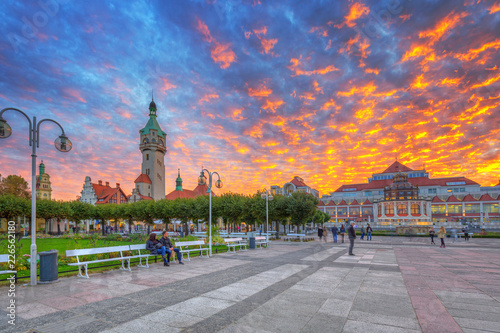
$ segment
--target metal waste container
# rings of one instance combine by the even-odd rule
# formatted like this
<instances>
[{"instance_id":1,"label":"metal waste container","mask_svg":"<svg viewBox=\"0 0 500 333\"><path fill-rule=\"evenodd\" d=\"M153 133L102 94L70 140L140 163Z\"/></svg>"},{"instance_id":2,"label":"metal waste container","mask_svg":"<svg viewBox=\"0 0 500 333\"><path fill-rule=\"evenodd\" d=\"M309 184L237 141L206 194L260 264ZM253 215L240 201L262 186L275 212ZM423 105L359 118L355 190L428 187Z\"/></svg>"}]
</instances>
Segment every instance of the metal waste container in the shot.
<instances>
[{"instance_id":1,"label":"metal waste container","mask_svg":"<svg viewBox=\"0 0 500 333\"><path fill-rule=\"evenodd\" d=\"M39 259L40 270L40 274L39 283L53 283L58 281L58 250L51 250L39 253L40 261Z\"/></svg>"},{"instance_id":2,"label":"metal waste container","mask_svg":"<svg viewBox=\"0 0 500 333\"><path fill-rule=\"evenodd\" d=\"M249 247L250 249L254 249L256 248L255 239L255 232L249 232L248 231L247 236L249 240Z\"/></svg>"}]
</instances>

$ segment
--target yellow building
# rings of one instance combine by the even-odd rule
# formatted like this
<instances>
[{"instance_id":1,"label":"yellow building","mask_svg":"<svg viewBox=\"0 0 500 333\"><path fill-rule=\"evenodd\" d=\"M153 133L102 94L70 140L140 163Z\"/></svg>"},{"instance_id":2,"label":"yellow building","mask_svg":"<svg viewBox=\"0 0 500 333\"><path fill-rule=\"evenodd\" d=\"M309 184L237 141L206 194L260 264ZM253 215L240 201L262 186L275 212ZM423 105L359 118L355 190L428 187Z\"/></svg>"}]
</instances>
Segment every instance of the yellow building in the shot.
<instances>
[{"instance_id":1,"label":"yellow building","mask_svg":"<svg viewBox=\"0 0 500 333\"><path fill-rule=\"evenodd\" d=\"M50 176L46 173L45 172L45 166L42 159L42 161L39 166L39 175L36 176L36 193L37 199L44 199L51 200L51 194L52 190L51 187Z\"/></svg>"}]
</instances>

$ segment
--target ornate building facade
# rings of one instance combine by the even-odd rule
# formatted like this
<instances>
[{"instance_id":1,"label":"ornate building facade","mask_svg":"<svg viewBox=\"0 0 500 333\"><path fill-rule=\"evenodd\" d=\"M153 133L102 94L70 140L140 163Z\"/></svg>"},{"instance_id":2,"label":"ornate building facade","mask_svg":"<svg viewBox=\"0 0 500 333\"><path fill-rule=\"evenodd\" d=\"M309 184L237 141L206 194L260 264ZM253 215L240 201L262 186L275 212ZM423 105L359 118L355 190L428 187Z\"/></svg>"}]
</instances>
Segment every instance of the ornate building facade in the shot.
<instances>
[{"instance_id":1,"label":"ornate building facade","mask_svg":"<svg viewBox=\"0 0 500 333\"><path fill-rule=\"evenodd\" d=\"M298 192L302 192L311 194L318 198L319 198L319 192L307 185L301 177L295 176L292 180L283 185L283 187L277 186L275 185L271 186L271 194L275 195L280 194L278 195L289 196L293 194L291 193Z\"/></svg>"},{"instance_id":2,"label":"ornate building facade","mask_svg":"<svg viewBox=\"0 0 500 333\"><path fill-rule=\"evenodd\" d=\"M51 186L50 177L45 171L45 166L42 160L39 166L39 175L36 176L36 193L37 199L44 199L51 200L51 194L52 190Z\"/></svg>"},{"instance_id":3,"label":"ornate building facade","mask_svg":"<svg viewBox=\"0 0 500 333\"><path fill-rule=\"evenodd\" d=\"M344 223L350 220L366 222L372 222L374 227L393 227L401 225L443 225L448 227L454 225L458 227L464 222L496 229L500 228L499 206L500 202L500 182L494 186L483 186L466 177L430 178L429 173L424 169L414 170L396 161L381 173L373 174L366 183L342 185L335 191L323 196L318 206L319 209L330 214L331 218L330 222Z\"/></svg>"}]
</instances>

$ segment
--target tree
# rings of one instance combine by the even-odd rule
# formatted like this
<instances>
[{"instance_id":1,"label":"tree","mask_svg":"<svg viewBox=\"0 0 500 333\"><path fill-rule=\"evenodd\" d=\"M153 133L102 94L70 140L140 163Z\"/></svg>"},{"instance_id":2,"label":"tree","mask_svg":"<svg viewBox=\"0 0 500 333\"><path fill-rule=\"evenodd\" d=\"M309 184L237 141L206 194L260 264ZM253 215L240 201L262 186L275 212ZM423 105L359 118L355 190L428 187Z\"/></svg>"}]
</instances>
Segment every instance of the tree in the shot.
<instances>
[{"instance_id":1,"label":"tree","mask_svg":"<svg viewBox=\"0 0 500 333\"><path fill-rule=\"evenodd\" d=\"M162 220L165 225L165 230L168 230L168 224L172 223L172 219L175 217L174 210L174 206L172 201L171 200L161 199L163 200L155 201L154 206L154 213L155 217L157 217Z\"/></svg>"},{"instance_id":2,"label":"tree","mask_svg":"<svg viewBox=\"0 0 500 333\"><path fill-rule=\"evenodd\" d=\"M76 225L83 223L83 221L95 218L96 213L95 211L96 209L94 205L77 200L69 202L69 214L68 218L72 221L74 221Z\"/></svg>"},{"instance_id":3,"label":"tree","mask_svg":"<svg viewBox=\"0 0 500 333\"><path fill-rule=\"evenodd\" d=\"M14 175L10 175L2 179L0 183L0 194L11 194L15 196L27 199L31 199L31 192L29 191L29 187L28 183L25 179L20 176Z\"/></svg>"},{"instance_id":4,"label":"tree","mask_svg":"<svg viewBox=\"0 0 500 333\"><path fill-rule=\"evenodd\" d=\"M153 226L155 214L155 209L154 204L156 203L152 200L142 200L135 203L133 203L132 214L138 221L142 221L148 225L148 235L151 229L150 228L152 224Z\"/></svg>"},{"instance_id":5,"label":"tree","mask_svg":"<svg viewBox=\"0 0 500 333\"><path fill-rule=\"evenodd\" d=\"M30 200L10 194L5 195L0 195L0 218L4 218L8 220L8 221L13 220L17 217L30 215L31 211Z\"/></svg>"},{"instance_id":6,"label":"tree","mask_svg":"<svg viewBox=\"0 0 500 333\"><path fill-rule=\"evenodd\" d=\"M109 204L97 204L99 205L95 205L95 209L93 212L94 214L93 219L100 220L101 227L102 231L102 235L105 236L106 234L105 226L107 225L107 221L112 217L111 205Z\"/></svg>"},{"instance_id":7,"label":"tree","mask_svg":"<svg viewBox=\"0 0 500 333\"><path fill-rule=\"evenodd\" d=\"M184 234L188 235L188 229L187 225L188 221L193 219L194 215L194 200L186 198L178 198L172 201L173 209L173 216L179 219L183 225Z\"/></svg>"},{"instance_id":8,"label":"tree","mask_svg":"<svg viewBox=\"0 0 500 333\"><path fill-rule=\"evenodd\" d=\"M243 214L244 196L240 194L230 193L226 193L216 198L217 204L217 208L218 214L214 216L220 216L224 218L228 222L232 222L233 226L233 231L235 228L235 224L240 221L241 217Z\"/></svg>"},{"instance_id":9,"label":"tree","mask_svg":"<svg viewBox=\"0 0 500 333\"><path fill-rule=\"evenodd\" d=\"M205 195L201 196L198 196L194 198L194 204L193 217L194 221L198 224L200 220L207 223L209 222L209 196Z\"/></svg>"},{"instance_id":10,"label":"tree","mask_svg":"<svg viewBox=\"0 0 500 333\"><path fill-rule=\"evenodd\" d=\"M294 192L290 198L287 209L291 219L290 220L293 225L297 227L306 223L308 218L314 216L317 210L317 204L319 203L319 199L310 194L298 192Z\"/></svg>"}]
</instances>

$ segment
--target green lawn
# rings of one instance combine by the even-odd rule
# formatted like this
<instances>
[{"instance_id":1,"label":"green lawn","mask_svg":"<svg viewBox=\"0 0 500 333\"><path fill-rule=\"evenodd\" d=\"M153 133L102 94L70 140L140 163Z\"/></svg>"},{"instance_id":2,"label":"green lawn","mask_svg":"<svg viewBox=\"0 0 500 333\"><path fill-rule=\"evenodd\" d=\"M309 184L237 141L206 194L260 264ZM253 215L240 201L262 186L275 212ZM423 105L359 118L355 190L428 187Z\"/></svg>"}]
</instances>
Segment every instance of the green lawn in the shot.
<instances>
[{"instance_id":1,"label":"green lawn","mask_svg":"<svg viewBox=\"0 0 500 333\"><path fill-rule=\"evenodd\" d=\"M37 253L54 249L59 251L59 260L65 257L66 250L90 248L115 246L137 244L141 244L146 243L142 240L132 241L117 241L102 239L95 239L97 240L88 239L48 238L37 239ZM26 261L26 257L21 256L25 254L30 254L31 239L21 239L17 244L19 253L16 262L21 263L26 269L18 271L18 277L30 276L29 264ZM88 268L96 268L88 272L98 272L118 268L118 266L106 267L102 267L114 263L120 264L120 261L113 262L90 264ZM69 266L65 263L60 261L58 270L60 276L71 275L76 275L76 272L68 272L78 268L74 266ZM227 251L227 247L223 245L213 246L213 253ZM134 259L131 263L132 266L137 265L138 259ZM199 253L193 252L190 257L196 257ZM154 262L154 258L150 258L150 262ZM157 260L161 261L161 257L157 257ZM7 253L5 250L0 253ZM6 278L1 276L0 279ZM19 280L24 282L25 280Z\"/></svg>"},{"instance_id":2,"label":"green lawn","mask_svg":"<svg viewBox=\"0 0 500 333\"><path fill-rule=\"evenodd\" d=\"M59 251L59 255L65 256L65 251L67 250L100 247L116 246L123 245L138 244L137 242L117 241L111 241L101 240L93 241L86 239L77 239L79 240L69 239L48 238L46 239L37 239L36 243L37 245L37 252L49 251L54 249ZM21 239L20 243L21 249L21 254L30 254L31 239Z\"/></svg>"}]
</instances>

